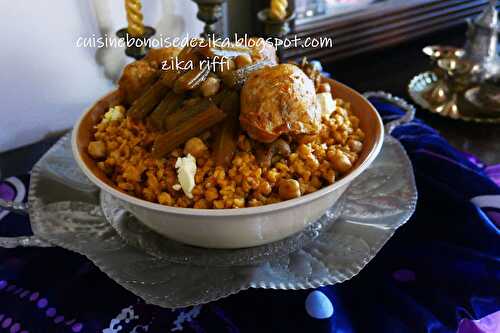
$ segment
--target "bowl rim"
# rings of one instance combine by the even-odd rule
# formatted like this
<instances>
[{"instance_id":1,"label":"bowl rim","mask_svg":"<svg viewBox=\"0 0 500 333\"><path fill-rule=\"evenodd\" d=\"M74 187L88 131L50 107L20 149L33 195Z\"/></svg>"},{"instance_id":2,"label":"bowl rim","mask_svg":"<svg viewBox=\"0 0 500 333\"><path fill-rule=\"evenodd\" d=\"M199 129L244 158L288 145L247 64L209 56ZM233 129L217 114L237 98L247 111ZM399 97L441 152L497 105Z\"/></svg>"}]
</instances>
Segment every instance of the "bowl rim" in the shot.
<instances>
[{"instance_id":1,"label":"bowl rim","mask_svg":"<svg viewBox=\"0 0 500 333\"><path fill-rule=\"evenodd\" d=\"M350 183L371 165L371 164L378 155L382 147L384 135L384 128L381 117L374 106L363 95L351 88L335 80L331 80L357 95L370 107L370 112L373 112L378 123L378 129L377 136L374 140L374 144L364 160L359 164L348 174L334 183L316 191L297 198L275 203L254 207L214 209L185 208L168 206L147 201L119 191L98 178L87 166L80 155L77 141L79 128L81 123L87 114L94 108L95 104L88 108L78 119L72 131L71 140L71 144L73 155L79 167L84 173L96 186L121 200L134 205L161 212L180 215L200 216L209 217L232 216L242 216L268 213L306 204L317 199ZM102 97L97 101L101 101Z\"/></svg>"}]
</instances>

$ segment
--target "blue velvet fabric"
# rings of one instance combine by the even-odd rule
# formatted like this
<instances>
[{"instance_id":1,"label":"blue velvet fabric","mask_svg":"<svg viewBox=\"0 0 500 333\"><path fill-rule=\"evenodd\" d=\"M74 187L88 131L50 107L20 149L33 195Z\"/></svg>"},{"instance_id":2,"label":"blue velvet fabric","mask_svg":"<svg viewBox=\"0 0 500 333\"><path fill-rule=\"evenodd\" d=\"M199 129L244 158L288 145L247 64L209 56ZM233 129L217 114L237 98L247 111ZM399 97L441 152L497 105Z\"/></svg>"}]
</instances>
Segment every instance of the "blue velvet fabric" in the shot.
<instances>
[{"instance_id":1,"label":"blue velvet fabric","mask_svg":"<svg viewBox=\"0 0 500 333\"><path fill-rule=\"evenodd\" d=\"M499 224L500 188L482 165L468 155L454 149L433 129L416 119L392 132L403 144L413 162L419 195L417 210L409 222L401 228L359 275L342 284L306 291L251 290L205 305L172 311L147 304L109 279L90 262L80 255L58 248L0 249L0 332L176 332L402 332L500 332L500 249ZM0 218L0 234L13 236L29 232L28 219L10 214ZM386 122L402 115L400 109L381 100L371 99ZM0 196L11 197L21 190L19 181L0 186ZM488 195L488 203L476 204L473 198ZM29 177L23 176L21 180L27 182Z\"/></svg>"}]
</instances>

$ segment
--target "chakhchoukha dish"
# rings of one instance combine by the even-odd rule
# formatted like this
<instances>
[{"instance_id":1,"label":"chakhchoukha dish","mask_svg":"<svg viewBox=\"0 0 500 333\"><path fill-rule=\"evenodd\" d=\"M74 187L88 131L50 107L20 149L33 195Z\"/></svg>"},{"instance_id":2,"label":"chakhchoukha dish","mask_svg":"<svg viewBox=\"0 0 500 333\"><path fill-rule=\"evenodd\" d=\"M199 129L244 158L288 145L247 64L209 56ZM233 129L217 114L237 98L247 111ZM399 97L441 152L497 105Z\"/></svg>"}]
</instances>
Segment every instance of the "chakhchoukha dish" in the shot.
<instances>
[{"instance_id":1,"label":"chakhchoukha dish","mask_svg":"<svg viewBox=\"0 0 500 333\"><path fill-rule=\"evenodd\" d=\"M209 211L242 212L249 211L250 219L254 207L275 207L278 212L283 202L307 197L344 179L364 162L363 170L380 148L381 125L378 116L371 115L366 120L374 123L361 125L360 113L353 112L352 101L335 97L335 81L324 79L309 62L279 64L273 47L259 38L250 46L233 45L221 47L201 40L182 48L152 49L143 60L133 62L125 68L117 91L99 101L80 121L74 135L77 160L87 174L101 187L119 197L143 222L165 235L191 244L212 247L239 247L257 245L288 236L324 213L327 203L320 208L294 215L300 220L292 229L281 228L276 221L274 235L268 237L262 233L263 225L244 227L251 240L227 240L235 234L226 226L227 235L215 235L211 241L191 236L184 230L175 234L176 225L169 232L167 220L186 211L193 216L201 217L195 211L205 211L204 216L211 216ZM357 94L359 101L371 107L367 101ZM160 216L164 217L163 227L156 221ZM375 128L367 134L362 128ZM341 193L330 199L330 206ZM366 137L375 133L378 139ZM258 236L253 228L261 229Z\"/></svg>"}]
</instances>

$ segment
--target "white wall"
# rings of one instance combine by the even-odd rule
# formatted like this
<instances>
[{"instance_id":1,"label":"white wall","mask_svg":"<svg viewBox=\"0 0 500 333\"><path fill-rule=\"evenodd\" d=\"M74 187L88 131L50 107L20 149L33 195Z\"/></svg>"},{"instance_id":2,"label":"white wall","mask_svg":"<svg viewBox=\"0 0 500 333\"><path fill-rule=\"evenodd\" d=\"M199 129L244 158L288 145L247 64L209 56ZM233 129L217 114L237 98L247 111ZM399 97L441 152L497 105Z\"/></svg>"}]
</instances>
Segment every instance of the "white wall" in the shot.
<instances>
[{"instance_id":1,"label":"white wall","mask_svg":"<svg viewBox=\"0 0 500 333\"><path fill-rule=\"evenodd\" d=\"M77 37L108 32L113 35L117 29L126 26L124 0L53 0L47 1L17 0L15 1L2 1L2 18L0 22L2 45L0 56L0 152L34 142L54 132L69 128L85 108L98 98L113 88L113 82L109 78L119 72L128 59L123 56L123 50L100 50L97 57L103 65L99 65L96 59L96 49L76 48ZM196 7L192 1L184 0L143 0L145 19L146 24L157 26L159 33L176 36L184 33L197 34L203 29L201 23L195 19Z\"/></svg>"}]
</instances>

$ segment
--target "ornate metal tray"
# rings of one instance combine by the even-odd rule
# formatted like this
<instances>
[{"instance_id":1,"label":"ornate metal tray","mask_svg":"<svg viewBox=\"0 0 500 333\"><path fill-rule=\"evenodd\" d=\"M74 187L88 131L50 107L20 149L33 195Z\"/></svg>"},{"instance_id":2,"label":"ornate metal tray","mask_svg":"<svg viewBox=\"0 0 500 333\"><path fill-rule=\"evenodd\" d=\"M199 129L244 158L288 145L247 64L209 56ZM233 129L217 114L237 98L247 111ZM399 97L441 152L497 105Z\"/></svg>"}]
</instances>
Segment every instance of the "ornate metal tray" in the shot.
<instances>
[{"instance_id":1,"label":"ornate metal tray","mask_svg":"<svg viewBox=\"0 0 500 333\"><path fill-rule=\"evenodd\" d=\"M495 112L493 117L488 113L483 112L483 108L480 107L471 96L474 96L474 89L472 89L465 94L465 96L459 96L457 100L458 110L455 112L443 112L443 108L433 105L427 99L425 94L435 87L439 80L435 73L429 71L416 75L410 82L408 88L408 92L413 101L421 107L435 114L452 119L459 119L465 121L481 123L500 123L500 112Z\"/></svg>"},{"instance_id":2,"label":"ornate metal tray","mask_svg":"<svg viewBox=\"0 0 500 333\"><path fill-rule=\"evenodd\" d=\"M209 302L250 288L297 289L311 288L343 282L355 276L372 259L398 228L407 221L414 211L417 198L412 166L403 148L397 140L387 134L381 153L374 164L351 184L337 207L333 208L318 221L302 232L280 242L255 248L236 250L210 250L191 247L163 238L139 224L108 196L99 192L78 169L72 155L68 136L63 138L37 163L32 172L28 203L34 237L23 237L16 239L0 239L0 246L58 246L83 254L112 279L148 302L170 308L177 308ZM388 132L402 120L387 125Z\"/></svg>"}]
</instances>

